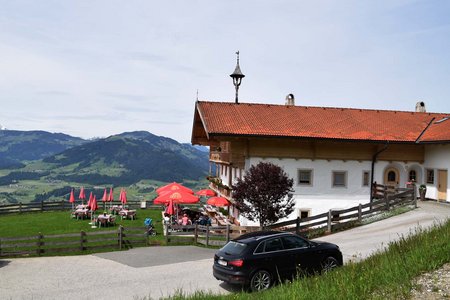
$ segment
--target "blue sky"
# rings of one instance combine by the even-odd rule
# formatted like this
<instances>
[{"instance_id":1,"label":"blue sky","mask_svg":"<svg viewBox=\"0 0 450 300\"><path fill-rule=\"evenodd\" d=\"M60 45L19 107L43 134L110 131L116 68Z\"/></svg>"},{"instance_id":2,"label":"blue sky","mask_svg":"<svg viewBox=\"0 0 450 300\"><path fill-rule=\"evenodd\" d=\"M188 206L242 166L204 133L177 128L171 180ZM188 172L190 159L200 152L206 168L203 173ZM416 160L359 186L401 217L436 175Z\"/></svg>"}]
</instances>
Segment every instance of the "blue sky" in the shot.
<instances>
[{"instance_id":1,"label":"blue sky","mask_svg":"<svg viewBox=\"0 0 450 300\"><path fill-rule=\"evenodd\" d=\"M285 95L292 93L296 96L296 105L344 107L399 110L413 110L417 101L425 101L428 112L450 112L450 1L354 1L236 0L218 1L118 1L0 0L0 123L9 129L60 132L85 138L107 136L125 131L144 130L185 142L190 140L197 89L200 100L234 101L234 87L229 76L234 70L237 50L241 52L241 69L245 75L240 90L240 102L284 104Z\"/></svg>"}]
</instances>

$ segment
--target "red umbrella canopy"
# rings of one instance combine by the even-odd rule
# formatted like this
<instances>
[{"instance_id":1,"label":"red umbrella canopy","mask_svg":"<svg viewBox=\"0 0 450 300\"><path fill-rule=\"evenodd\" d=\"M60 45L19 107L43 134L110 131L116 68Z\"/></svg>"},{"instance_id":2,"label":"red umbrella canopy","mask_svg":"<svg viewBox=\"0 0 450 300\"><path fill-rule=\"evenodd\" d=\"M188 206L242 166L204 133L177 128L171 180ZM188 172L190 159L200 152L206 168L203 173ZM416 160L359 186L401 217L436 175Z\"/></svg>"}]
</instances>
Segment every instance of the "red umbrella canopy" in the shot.
<instances>
[{"instance_id":1,"label":"red umbrella canopy","mask_svg":"<svg viewBox=\"0 0 450 300\"><path fill-rule=\"evenodd\" d=\"M192 194L194 194L194 192L190 189L178 183L174 182L159 188L156 190L157 194L162 194L160 193L169 191L173 192L182 192Z\"/></svg>"},{"instance_id":2,"label":"red umbrella canopy","mask_svg":"<svg viewBox=\"0 0 450 300\"><path fill-rule=\"evenodd\" d=\"M81 187L79 195L79 199L86 199L84 188L85 187Z\"/></svg>"},{"instance_id":3,"label":"red umbrella canopy","mask_svg":"<svg viewBox=\"0 0 450 300\"><path fill-rule=\"evenodd\" d=\"M198 191L194 194L201 196L206 196L210 197L212 196L216 196L216 192L212 190L208 189L203 189Z\"/></svg>"},{"instance_id":4,"label":"red umbrella canopy","mask_svg":"<svg viewBox=\"0 0 450 300\"><path fill-rule=\"evenodd\" d=\"M102 199L102 202L106 202L108 199L107 193L107 189L105 187L104 192Z\"/></svg>"},{"instance_id":5,"label":"red umbrella canopy","mask_svg":"<svg viewBox=\"0 0 450 300\"><path fill-rule=\"evenodd\" d=\"M229 206L230 204L230 203L226 198L222 197L212 197L207 200L207 204L219 207L225 206Z\"/></svg>"},{"instance_id":6,"label":"red umbrella canopy","mask_svg":"<svg viewBox=\"0 0 450 300\"><path fill-rule=\"evenodd\" d=\"M69 201L70 203L74 203L75 202L74 191L75 190L71 189Z\"/></svg>"},{"instance_id":7,"label":"red umbrella canopy","mask_svg":"<svg viewBox=\"0 0 450 300\"><path fill-rule=\"evenodd\" d=\"M95 194L90 202L91 211L96 211L98 208L98 204L96 198Z\"/></svg>"},{"instance_id":8,"label":"red umbrella canopy","mask_svg":"<svg viewBox=\"0 0 450 300\"><path fill-rule=\"evenodd\" d=\"M109 203L110 202L114 200L113 192L113 188L111 186L108 198Z\"/></svg>"},{"instance_id":9,"label":"red umbrella canopy","mask_svg":"<svg viewBox=\"0 0 450 300\"><path fill-rule=\"evenodd\" d=\"M121 201L124 206L127 202L127 197L126 192L124 189L121 194L122 198L121 196Z\"/></svg>"},{"instance_id":10,"label":"red umbrella canopy","mask_svg":"<svg viewBox=\"0 0 450 300\"><path fill-rule=\"evenodd\" d=\"M191 204L196 203L199 201L199 197L197 197L191 194L177 191L173 192L168 191L170 192L161 193L155 200L154 198L154 204L167 204L171 199L174 203L178 203Z\"/></svg>"}]
</instances>

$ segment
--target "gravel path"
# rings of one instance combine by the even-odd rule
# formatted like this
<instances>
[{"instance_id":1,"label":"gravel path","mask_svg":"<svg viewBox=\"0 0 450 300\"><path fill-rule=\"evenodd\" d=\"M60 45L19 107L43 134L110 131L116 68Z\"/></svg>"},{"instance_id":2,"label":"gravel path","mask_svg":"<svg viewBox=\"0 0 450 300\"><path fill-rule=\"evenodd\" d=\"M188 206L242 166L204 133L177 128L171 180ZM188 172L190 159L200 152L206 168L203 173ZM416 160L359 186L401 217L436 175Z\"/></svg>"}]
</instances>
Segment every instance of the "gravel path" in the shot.
<instances>
[{"instance_id":1,"label":"gravel path","mask_svg":"<svg viewBox=\"0 0 450 300\"><path fill-rule=\"evenodd\" d=\"M412 300L429 300L446 299L450 299L450 262L441 268L432 272L423 274L419 277L414 280L413 283L414 287L412 291Z\"/></svg>"}]
</instances>

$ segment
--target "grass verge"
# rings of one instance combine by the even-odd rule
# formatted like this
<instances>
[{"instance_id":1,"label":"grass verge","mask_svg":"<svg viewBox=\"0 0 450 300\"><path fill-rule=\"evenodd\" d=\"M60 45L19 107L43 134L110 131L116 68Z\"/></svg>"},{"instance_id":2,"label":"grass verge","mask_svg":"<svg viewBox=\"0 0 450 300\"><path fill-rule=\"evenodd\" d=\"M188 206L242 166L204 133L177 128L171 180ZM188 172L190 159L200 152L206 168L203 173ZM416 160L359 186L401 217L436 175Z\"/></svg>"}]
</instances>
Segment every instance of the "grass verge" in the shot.
<instances>
[{"instance_id":1,"label":"grass verge","mask_svg":"<svg viewBox=\"0 0 450 300\"><path fill-rule=\"evenodd\" d=\"M267 291L258 293L248 293L244 292L227 295L214 295L202 292L186 297L181 292L169 299L310 299L407 299L413 286L412 280L422 273L437 269L446 263L450 262L450 219L446 223L438 224L434 228L426 229L417 228L408 236L401 237L398 241L390 243L386 251L377 253L360 263L350 263L343 267L327 274L300 279L291 283L281 284Z\"/></svg>"}]
</instances>

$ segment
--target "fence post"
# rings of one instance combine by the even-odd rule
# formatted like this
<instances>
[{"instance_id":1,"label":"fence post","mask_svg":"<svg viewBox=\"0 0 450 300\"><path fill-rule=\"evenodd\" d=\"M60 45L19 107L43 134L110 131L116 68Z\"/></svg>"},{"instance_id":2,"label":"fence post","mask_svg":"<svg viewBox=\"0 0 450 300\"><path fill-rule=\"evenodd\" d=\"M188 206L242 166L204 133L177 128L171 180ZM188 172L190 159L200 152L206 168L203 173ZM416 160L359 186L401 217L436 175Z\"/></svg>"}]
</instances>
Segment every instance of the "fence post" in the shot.
<instances>
[{"instance_id":1,"label":"fence post","mask_svg":"<svg viewBox=\"0 0 450 300\"><path fill-rule=\"evenodd\" d=\"M194 237L194 243L197 244L198 236L198 223L195 224Z\"/></svg>"},{"instance_id":2,"label":"fence post","mask_svg":"<svg viewBox=\"0 0 450 300\"><path fill-rule=\"evenodd\" d=\"M416 189L415 185L413 185L413 194L412 192L413 197L414 207L417 208L418 208L417 204L417 200Z\"/></svg>"},{"instance_id":3,"label":"fence post","mask_svg":"<svg viewBox=\"0 0 450 300\"><path fill-rule=\"evenodd\" d=\"M22 202L19 202L19 213L22 213Z\"/></svg>"},{"instance_id":4,"label":"fence post","mask_svg":"<svg viewBox=\"0 0 450 300\"><path fill-rule=\"evenodd\" d=\"M45 211L44 210L44 202L42 199L41 204L41 212Z\"/></svg>"},{"instance_id":5,"label":"fence post","mask_svg":"<svg viewBox=\"0 0 450 300\"><path fill-rule=\"evenodd\" d=\"M330 234L331 232L331 225L332 213L331 208L328 213L327 228L327 230Z\"/></svg>"},{"instance_id":6,"label":"fence post","mask_svg":"<svg viewBox=\"0 0 450 300\"><path fill-rule=\"evenodd\" d=\"M39 232L37 238L38 238L37 245L37 255L40 256L41 252L41 246L43 245L42 238L43 240L43 236L41 232Z\"/></svg>"},{"instance_id":7,"label":"fence post","mask_svg":"<svg viewBox=\"0 0 450 300\"><path fill-rule=\"evenodd\" d=\"M150 244L149 239L149 232L148 228L146 228L145 233L145 241L147 246L151 245Z\"/></svg>"},{"instance_id":8,"label":"fence post","mask_svg":"<svg viewBox=\"0 0 450 300\"><path fill-rule=\"evenodd\" d=\"M209 228L210 228L209 224L207 224L206 239L206 246L209 246L209 230L210 232Z\"/></svg>"},{"instance_id":9,"label":"fence post","mask_svg":"<svg viewBox=\"0 0 450 300\"><path fill-rule=\"evenodd\" d=\"M81 231L80 236L80 250L83 251L84 251L84 244L86 233L83 231Z\"/></svg>"},{"instance_id":10,"label":"fence post","mask_svg":"<svg viewBox=\"0 0 450 300\"><path fill-rule=\"evenodd\" d=\"M299 235L300 233L300 217L298 216L296 220L296 234Z\"/></svg>"},{"instance_id":11,"label":"fence post","mask_svg":"<svg viewBox=\"0 0 450 300\"><path fill-rule=\"evenodd\" d=\"M362 220L362 204L360 203L358 207L358 222L360 222L361 224Z\"/></svg>"},{"instance_id":12,"label":"fence post","mask_svg":"<svg viewBox=\"0 0 450 300\"><path fill-rule=\"evenodd\" d=\"M61 209L63 212L64 208L64 200L61 200Z\"/></svg>"},{"instance_id":13,"label":"fence post","mask_svg":"<svg viewBox=\"0 0 450 300\"><path fill-rule=\"evenodd\" d=\"M119 250L122 250L123 242L123 227L121 224L119 227L119 234L118 232L119 240Z\"/></svg>"},{"instance_id":14,"label":"fence post","mask_svg":"<svg viewBox=\"0 0 450 300\"><path fill-rule=\"evenodd\" d=\"M384 190L383 194L384 200L386 204L386 210L389 211L389 201L388 197L387 186L384 186Z\"/></svg>"},{"instance_id":15,"label":"fence post","mask_svg":"<svg viewBox=\"0 0 450 300\"><path fill-rule=\"evenodd\" d=\"M169 242L169 227L170 223L167 223L165 228L165 232L166 246Z\"/></svg>"},{"instance_id":16,"label":"fence post","mask_svg":"<svg viewBox=\"0 0 450 300\"><path fill-rule=\"evenodd\" d=\"M230 239L230 224L225 225L227 226L226 237L226 242L228 243Z\"/></svg>"}]
</instances>

